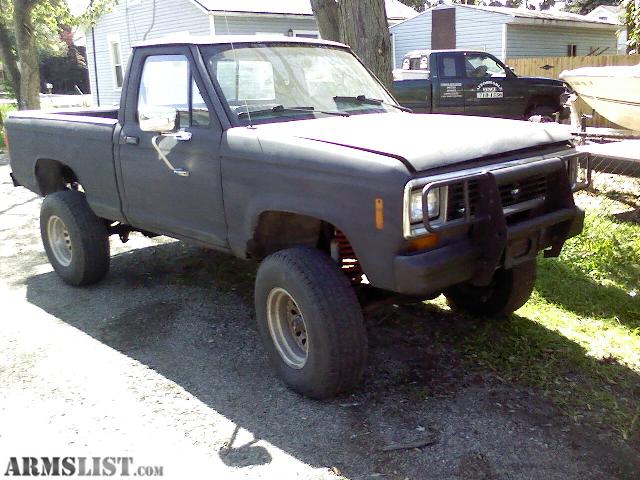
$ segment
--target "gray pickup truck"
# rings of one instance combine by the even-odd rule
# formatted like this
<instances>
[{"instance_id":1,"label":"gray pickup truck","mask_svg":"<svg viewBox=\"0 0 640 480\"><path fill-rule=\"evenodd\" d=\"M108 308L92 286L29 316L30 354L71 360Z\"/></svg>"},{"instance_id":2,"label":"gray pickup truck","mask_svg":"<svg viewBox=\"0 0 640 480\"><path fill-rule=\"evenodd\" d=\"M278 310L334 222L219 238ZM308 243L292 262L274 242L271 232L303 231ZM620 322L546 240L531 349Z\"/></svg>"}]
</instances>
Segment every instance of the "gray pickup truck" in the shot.
<instances>
[{"instance_id":1,"label":"gray pickup truck","mask_svg":"<svg viewBox=\"0 0 640 480\"><path fill-rule=\"evenodd\" d=\"M54 269L67 283L78 286L96 283L108 273L111 234L126 240L130 232L172 237L261 262L254 287L257 325L276 370L291 388L312 398L325 398L355 388L366 366L367 340L361 306L387 299L421 301L444 293L452 307L476 315L506 315L527 302L534 284L537 254L558 255L566 239L581 232L584 214L574 205L573 191L589 183L589 159L576 152L562 126L497 119L407 113L346 46L326 41L226 36L136 45L127 70L119 108L49 113L34 111L15 113L6 121L13 181L45 197L41 209L41 233L45 250Z\"/></svg>"}]
</instances>

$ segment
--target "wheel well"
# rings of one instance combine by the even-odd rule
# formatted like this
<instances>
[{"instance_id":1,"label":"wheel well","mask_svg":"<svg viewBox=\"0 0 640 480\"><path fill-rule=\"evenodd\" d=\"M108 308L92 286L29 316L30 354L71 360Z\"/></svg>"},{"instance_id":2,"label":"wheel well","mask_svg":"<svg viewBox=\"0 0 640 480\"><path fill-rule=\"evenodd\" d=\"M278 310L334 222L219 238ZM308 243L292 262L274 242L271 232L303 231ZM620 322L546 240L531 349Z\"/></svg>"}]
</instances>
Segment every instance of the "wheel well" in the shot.
<instances>
[{"instance_id":1,"label":"wheel well","mask_svg":"<svg viewBox=\"0 0 640 480\"><path fill-rule=\"evenodd\" d=\"M247 252L251 258L262 259L277 251L295 246L306 246L315 248L321 246L323 234L327 224L321 220L310 216L278 211L270 211L261 213L252 237L247 244Z\"/></svg>"},{"instance_id":2,"label":"wheel well","mask_svg":"<svg viewBox=\"0 0 640 480\"><path fill-rule=\"evenodd\" d=\"M342 271L355 283L360 283L363 272L355 251L347 237L342 231L332 224L314 217L286 212L278 211L270 211L261 213L252 237L247 244L247 253L250 258L260 260L277 251L297 246L305 246L318 249L331 256L339 265Z\"/></svg>"},{"instance_id":3,"label":"wheel well","mask_svg":"<svg viewBox=\"0 0 640 480\"><path fill-rule=\"evenodd\" d=\"M48 194L67 189L69 184L74 184L78 182L78 178L71 168L58 161L49 159L39 159L36 164L35 173L41 195L45 196Z\"/></svg>"},{"instance_id":4,"label":"wheel well","mask_svg":"<svg viewBox=\"0 0 640 480\"><path fill-rule=\"evenodd\" d=\"M559 110L560 106L558 101L551 97L547 96L532 96L529 101L528 105L526 109L525 114L529 114L531 112L540 107L547 106L556 110Z\"/></svg>"}]
</instances>

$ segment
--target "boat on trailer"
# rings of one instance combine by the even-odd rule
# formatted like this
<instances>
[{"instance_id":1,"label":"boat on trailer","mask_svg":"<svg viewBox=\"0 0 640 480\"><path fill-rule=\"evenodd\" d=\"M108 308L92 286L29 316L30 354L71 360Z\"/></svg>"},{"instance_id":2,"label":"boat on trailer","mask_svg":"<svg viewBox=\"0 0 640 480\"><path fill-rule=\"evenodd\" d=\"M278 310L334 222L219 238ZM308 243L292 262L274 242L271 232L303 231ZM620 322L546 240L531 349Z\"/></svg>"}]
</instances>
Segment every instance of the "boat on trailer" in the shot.
<instances>
[{"instance_id":1,"label":"boat on trailer","mask_svg":"<svg viewBox=\"0 0 640 480\"><path fill-rule=\"evenodd\" d=\"M640 64L633 66L586 67L561 72L560 78L569 84L580 97L590 106L604 117L618 125L631 130L640 131Z\"/></svg>"}]
</instances>

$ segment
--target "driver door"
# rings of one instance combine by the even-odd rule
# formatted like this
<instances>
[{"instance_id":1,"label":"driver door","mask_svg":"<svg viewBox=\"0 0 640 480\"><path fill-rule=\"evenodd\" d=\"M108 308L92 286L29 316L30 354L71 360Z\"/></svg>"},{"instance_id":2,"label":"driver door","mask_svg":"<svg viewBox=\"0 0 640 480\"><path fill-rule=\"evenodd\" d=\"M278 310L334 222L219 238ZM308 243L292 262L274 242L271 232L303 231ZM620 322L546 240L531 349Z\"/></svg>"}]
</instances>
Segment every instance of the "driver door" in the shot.
<instances>
[{"instance_id":1,"label":"driver door","mask_svg":"<svg viewBox=\"0 0 640 480\"><path fill-rule=\"evenodd\" d=\"M501 63L491 55L482 53L464 53L464 68L465 114L470 115L510 118L521 118L522 111L522 97L516 77Z\"/></svg>"},{"instance_id":2,"label":"driver door","mask_svg":"<svg viewBox=\"0 0 640 480\"><path fill-rule=\"evenodd\" d=\"M226 246L227 242L221 183L221 164L220 153L222 130L206 93L203 78L195 67L190 49L186 47L165 48L159 49L144 49L134 60L127 88L126 118L119 138L119 156L123 189L125 216L132 225L153 232L194 239L220 247ZM140 113L153 108L177 111L179 136L142 130L139 119ZM174 168L169 168L159 151Z\"/></svg>"}]
</instances>

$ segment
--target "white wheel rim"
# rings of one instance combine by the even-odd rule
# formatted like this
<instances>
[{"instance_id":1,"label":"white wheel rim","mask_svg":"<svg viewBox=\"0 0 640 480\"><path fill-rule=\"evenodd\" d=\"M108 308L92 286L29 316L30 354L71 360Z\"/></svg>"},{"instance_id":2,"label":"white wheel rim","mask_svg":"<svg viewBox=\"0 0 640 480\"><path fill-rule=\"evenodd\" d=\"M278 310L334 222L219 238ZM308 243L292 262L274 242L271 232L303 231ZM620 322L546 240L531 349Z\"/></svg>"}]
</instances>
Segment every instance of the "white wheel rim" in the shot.
<instances>
[{"instance_id":1,"label":"white wheel rim","mask_svg":"<svg viewBox=\"0 0 640 480\"><path fill-rule=\"evenodd\" d=\"M60 217L53 215L48 219L47 228L48 242L52 253L56 261L62 266L67 267L71 264L72 258L72 249L70 236L65 224Z\"/></svg>"},{"instance_id":2,"label":"white wheel rim","mask_svg":"<svg viewBox=\"0 0 640 480\"><path fill-rule=\"evenodd\" d=\"M308 357L309 340L305 321L301 311L292 296L285 290L281 288L273 288L269 294L267 300L267 320L270 333L275 347L283 361L289 366L295 369L302 369L306 364Z\"/></svg>"}]
</instances>

